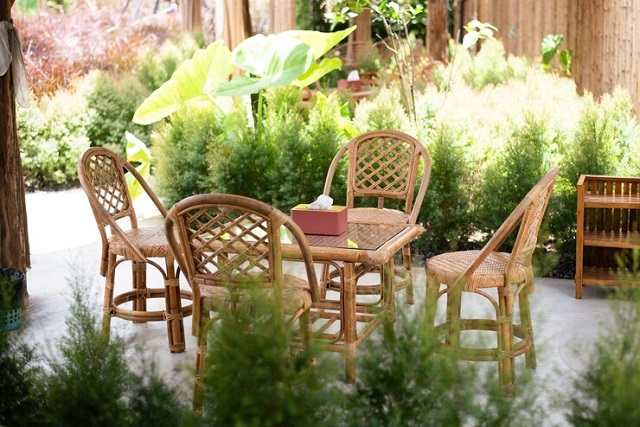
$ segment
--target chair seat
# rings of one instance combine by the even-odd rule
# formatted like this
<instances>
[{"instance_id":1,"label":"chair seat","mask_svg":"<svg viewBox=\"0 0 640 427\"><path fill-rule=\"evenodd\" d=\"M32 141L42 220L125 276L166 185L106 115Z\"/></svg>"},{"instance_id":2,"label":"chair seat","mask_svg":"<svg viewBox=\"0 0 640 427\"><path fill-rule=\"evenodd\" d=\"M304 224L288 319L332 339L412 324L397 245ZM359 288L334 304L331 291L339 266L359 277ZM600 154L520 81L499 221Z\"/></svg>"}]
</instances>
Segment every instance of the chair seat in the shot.
<instances>
[{"instance_id":1,"label":"chair seat","mask_svg":"<svg viewBox=\"0 0 640 427\"><path fill-rule=\"evenodd\" d=\"M440 254L427 260L427 264L426 269L428 278L440 283L451 285L455 282L471 263L475 260L480 253L478 250L471 250ZM511 254L503 252L492 252L475 271L471 277L465 282L465 290L470 291L479 288L501 287L505 285L504 281L508 263ZM519 282L523 282L530 276L531 265L525 265L520 259L516 264L513 279Z\"/></svg>"},{"instance_id":2,"label":"chair seat","mask_svg":"<svg viewBox=\"0 0 640 427\"><path fill-rule=\"evenodd\" d=\"M393 209L383 208L350 208L348 211L348 222L359 223L390 224L406 224L409 220L409 215L401 211Z\"/></svg>"},{"instance_id":3,"label":"chair seat","mask_svg":"<svg viewBox=\"0 0 640 427\"><path fill-rule=\"evenodd\" d=\"M304 280L295 276L289 275L283 275L284 282L282 299L284 306L284 311L290 313L300 309L309 309L312 304L312 298L308 283ZM231 306L231 296L229 290L225 287L200 284L201 296L205 301L209 309L219 312ZM265 297L271 299L272 289L253 288L259 292L265 292Z\"/></svg>"},{"instance_id":4,"label":"chair seat","mask_svg":"<svg viewBox=\"0 0 640 427\"><path fill-rule=\"evenodd\" d=\"M141 252L146 257L154 257L163 258L169 256L174 257L168 244L163 226L152 226L150 227L138 228L129 230L124 233ZM131 258L128 245L117 235L115 234L110 237L109 242L110 252L124 257Z\"/></svg>"}]
</instances>

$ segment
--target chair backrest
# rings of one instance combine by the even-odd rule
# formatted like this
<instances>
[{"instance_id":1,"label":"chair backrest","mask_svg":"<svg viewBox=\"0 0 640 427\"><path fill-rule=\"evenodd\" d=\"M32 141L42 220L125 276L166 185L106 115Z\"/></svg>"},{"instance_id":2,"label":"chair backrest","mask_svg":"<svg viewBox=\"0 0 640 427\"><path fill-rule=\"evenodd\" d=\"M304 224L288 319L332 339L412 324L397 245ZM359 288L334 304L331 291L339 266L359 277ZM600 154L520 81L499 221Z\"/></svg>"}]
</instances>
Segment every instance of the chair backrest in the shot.
<instances>
[{"instance_id":1,"label":"chair backrest","mask_svg":"<svg viewBox=\"0 0 640 427\"><path fill-rule=\"evenodd\" d=\"M103 262L101 268L102 273L106 265L106 255L108 248L108 238L105 228L109 227L111 233L119 234L123 241L130 246L133 257L141 261L145 258L135 248L119 227L118 222L123 219L129 219L131 228L138 228L138 223L131 195L128 188L126 174L130 174L140 185L154 203L161 214L166 217L167 211L153 192L150 187L134 167L121 156L110 150L100 147L93 147L85 151L78 161L78 174L80 183L88 199L102 238L103 248Z\"/></svg>"},{"instance_id":2,"label":"chair backrest","mask_svg":"<svg viewBox=\"0 0 640 427\"><path fill-rule=\"evenodd\" d=\"M241 286L248 283L270 287L283 281L282 248L283 227L291 233L293 240L299 244L305 266L312 295L315 301L317 282L313 261L305 235L289 217L274 207L260 201L242 196L227 194L200 194L181 200L170 209L165 222L165 229L168 241L181 269L193 287L200 285L225 286Z\"/></svg>"},{"instance_id":3,"label":"chair backrest","mask_svg":"<svg viewBox=\"0 0 640 427\"><path fill-rule=\"evenodd\" d=\"M398 131L386 130L367 132L351 140L337 152L330 166L324 186L324 194L329 195L334 175L343 156L348 154L347 189L347 208L353 208L355 197L378 197L378 208L383 208L387 199L396 199L405 200L404 211L410 217L409 222L415 223L428 186L431 170L431 162L429 154L423 144L411 136ZM416 194L415 189L420 168L422 169L420 186Z\"/></svg>"},{"instance_id":4,"label":"chair backrest","mask_svg":"<svg viewBox=\"0 0 640 427\"><path fill-rule=\"evenodd\" d=\"M538 235L545 211L549 202L555 180L559 171L558 168L553 168L535 185L516 207L483 248L477 258L465 271L461 276L469 278L475 270L491 252L497 251L504 242L520 223L520 226L507 268L507 277L509 277L514 268L519 264L530 265L532 256L536 247Z\"/></svg>"}]
</instances>

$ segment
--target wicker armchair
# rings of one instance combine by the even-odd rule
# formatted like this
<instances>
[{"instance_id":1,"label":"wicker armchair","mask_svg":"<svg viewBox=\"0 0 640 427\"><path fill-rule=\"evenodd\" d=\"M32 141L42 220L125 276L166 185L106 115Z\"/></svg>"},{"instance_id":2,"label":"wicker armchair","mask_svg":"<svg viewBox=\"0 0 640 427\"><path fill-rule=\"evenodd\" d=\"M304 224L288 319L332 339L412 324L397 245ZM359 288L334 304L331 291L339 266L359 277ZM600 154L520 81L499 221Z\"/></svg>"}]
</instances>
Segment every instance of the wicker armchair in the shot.
<instances>
[{"instance_id":1,"label":"wicker armchair","mask_svg":"<svg viewBox=\"0 0 640 427\"><path fill-rule=\"evenodd\" d=\"M194 406L197 410L201 404L203 386L200 379L205 367L207 348L207 328L218 319L221 311L233 308L229 288L239 291L240 304L244 292L257 281L261 292L282 302L282 310L287 314L288 324L291 328L299 321L306 343L311 339L311 326L309 312L313 301L317 301L317 279L307 240L304 234L289 217L274 207L254 199L230 194L203 194L189 197L179 202L170 209L165 224L165 230L169 243L184 274L192 287L193 295L193 334L199 339L196 354L196 380L194 390ZM300 245L307 276L307 280L283 273L281 241L283 227L291 233L294 240ZM216 316L210 317L210 311L217 312Z\"/></svg>"},{"instance_id":2,"label":"wicker armchair","mask_svg":"<svg viewBox=\"0 0 640 427\"><path fill-rule=\"evenodd\" d=\"M337 152L330 166L326 179L323 193L329 196L334 176L344 156L347 155L347 192L348 222L387 224L415 224L428 186L431 170L431 160L426 148L416 139L404 133L390 130L382 130L365 133L351 140ZM403 268L388 266L395 272L394 291L406 289L406 301L412 304L414 300L411 276L411 250L409 244L403 248ZM322 289L325 294L327 289L338 290L340 285L338 271L329 271L329 265L323 268ZM368 285L358 284L357 289L358 294L378 294L382 296L376 303L384 300L383 289L380 284ZM366 208L354 207L356 198L377 198L377 207ZM357 267L357 278L374 271L372 265L362 264ZM392 201L400 201L403 206L402 210L386 207ZM417 177L421 177L419 188L416 193Z\"/></svg>"},{"instance_id":3,"label":"wicker armchair","mask_svg":"<svg viewBox=\"0 0 640 427\"><path fill-rule=\"evenodd\" d=\"M167 212L149 186L132 165L116 153L100 147L94 147L85 151L78 162L78 172L80 183L87 196L101 235L102 245L100 273L106 279L104 303L103 331L108 337L112 316L137 322L156 321L166 321L170 352L180 352L185 350L185 340L183 324L183 316L191 314L191 305L181 308L181 299L191 300L191 293L180 288L174 264L174 258L166 240L163 226L140 228L127 183L127 175L132 176L141 186L163 217ZM132 290L115 295L115 276L116 268L125 261L130 261L132 268ZM147 265L153 266L163 276L163 287L147 288ZM166 305L164 310L147 310L147 298L164 298ZM151 258L164 258L164 268ZM128 219L130 227L127 231L120 226L126 224ZM125 308L123 304L131 302L131 308Z\"/></svg>"},{"instance_id":4,"label":"wicker armchair","mask_svg":"<svg viewBox=\"0 0 640 427\"><path fill-rule=\"evenodd\" d=\"M439 351L452 354L464 360L498 362L499 382L506 395L513 395L515 391L515 357L524 354L527 367L536 368L532 323L528 298L534 287L531 259L536 246L539 229L559 170L554 167L530 191L480 251L465 251L441 254L427 260L426 268L427 284L427 326L437 334L445 334L444 340L439 347ZM471 292L488 299L496 312L496 319L461 319L461 300L462 292ZM460 345L460 330L487 330L497 332L497 348L464 347ZM435 327L437 300L443 295L447 296L446 321ZM510 253L497 251L516 228L520 224L514 247ZM518 298L521 324L514 324L514 301ZM490 288L497 288L497 300L486 291ZM440 285L446 285L442 291Z\"/></svg>"}]
</instances>

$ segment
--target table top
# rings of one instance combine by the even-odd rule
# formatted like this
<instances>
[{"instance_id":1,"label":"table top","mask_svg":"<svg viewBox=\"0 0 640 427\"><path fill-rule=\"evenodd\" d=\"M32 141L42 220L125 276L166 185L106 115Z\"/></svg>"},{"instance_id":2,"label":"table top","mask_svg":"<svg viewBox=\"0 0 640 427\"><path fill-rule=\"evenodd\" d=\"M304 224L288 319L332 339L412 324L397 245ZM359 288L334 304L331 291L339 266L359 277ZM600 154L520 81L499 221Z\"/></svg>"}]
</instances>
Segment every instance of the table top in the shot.
<instances>
[{"instance_id":1,"label":"table top","mask_svg":"<svg viewBox=\"0 0 640 427\"><path fill-rule=\"evenodd\" d=\"M325 261L368 262L379 264L387 262L392 255L423 232L424 228L419 224L401 225L349 223L347 231L339 236L306 235L314 260ZM284 258L300 259L300 252L296 244L288 244L283 241L283 254Z\"/></svg>"}]
</instances>

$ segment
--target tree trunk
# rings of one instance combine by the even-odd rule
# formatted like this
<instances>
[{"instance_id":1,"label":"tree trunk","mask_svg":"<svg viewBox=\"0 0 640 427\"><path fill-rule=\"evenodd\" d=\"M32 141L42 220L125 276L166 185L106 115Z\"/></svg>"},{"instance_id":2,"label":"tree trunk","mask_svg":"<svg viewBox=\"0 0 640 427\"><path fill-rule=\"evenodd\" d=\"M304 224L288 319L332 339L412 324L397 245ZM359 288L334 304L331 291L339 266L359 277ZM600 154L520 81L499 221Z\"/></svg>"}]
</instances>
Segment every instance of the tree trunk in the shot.
<instances>
[{"instance_id":1,"label":"tree trunk","mask_svg":"<svg viewBox=\"0 0 640 427\"><path fill-rule=\"evenodd\" d=\"M202 31L203 26L202 11L202 0L183 0L182 3L182 10L181 10L183 30L187 32L195 32Z\"/></svg>"},{"instance_id":2,"label":"tree trunk","mask_svg":"<svg viewBox=\"0 0 640 427\"><path fill-rule=\"evenodd\" d=\"M24 185L15 114L15 95L13 87L13 77L11 67L4 75L0 77L0 267L8 267L18 269L25 273L30 265L30 260ZM0 21L11 21L11 8L13 1L5 1L0 2Z\"/></svg>"},{"instance_id":3,"label":"tree trunk","mask_svg":"<svg viewBox=\"0 0 640 427\"><path fill-rule=\"evenodd\" d=\"M444 63L448 63L448 41L449 37L448 30L448 15L447 0L429 0L428 5L427 42L427 45L430 61L438 61Z\"/></svg>"},{"instance_id":4,"label":"tree trunk","mask_svg":"<svg viewBox=\"0 0 640 427\"><path fill-rule=\"evenodd\" d=\"M270 0L269 9L269 21L270 33L279 33L284 31L296 29L296 0Z\"/></svg>"}]
</instances>

